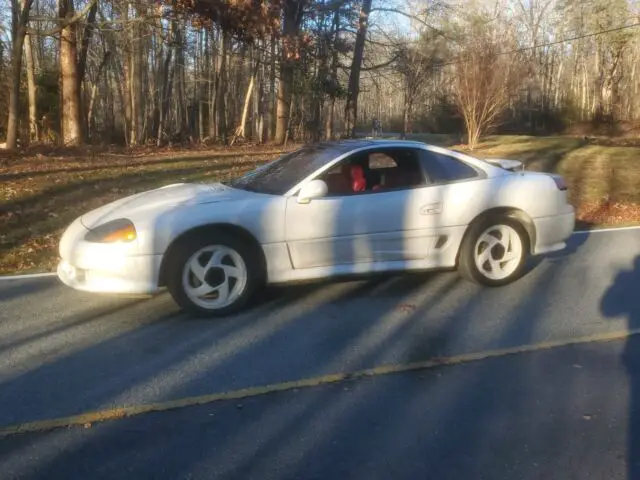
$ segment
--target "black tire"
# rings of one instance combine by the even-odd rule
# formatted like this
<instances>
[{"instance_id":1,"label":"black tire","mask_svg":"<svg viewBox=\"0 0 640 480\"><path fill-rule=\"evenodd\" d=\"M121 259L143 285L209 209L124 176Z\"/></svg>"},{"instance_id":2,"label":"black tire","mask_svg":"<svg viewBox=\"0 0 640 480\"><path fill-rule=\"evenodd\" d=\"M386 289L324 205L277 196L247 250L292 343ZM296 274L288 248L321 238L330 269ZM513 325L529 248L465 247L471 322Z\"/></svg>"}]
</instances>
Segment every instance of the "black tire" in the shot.
<instances>
[{"instance_id":1,"label":"black tire","mask_svg":"<svg viewBox=\"0 0 640 480\"><path fill-rule=\"evenodd\" d=\"M186 312L196 317L223 317L237 312L248 306L258 288L262 287L264 283L264 264L259 247L253 245L238 236L224 232L213 232L204 235L200 234L187 237L171 250L167 259L166 274L166 285L176 303ZM183 274L186 264L193 255L201 249L210 246L222 246L234 249L240 256L246 266L247 276L246 284L237 299L227 306L212 309L196 304L188 295L183 284Z\"/></svg>"},{"instance_id":2,"label":"black tire","mask_svg":"<svg viewBox=\"0 0 640 480\"><path fill-rule=\"evenodd\" d=\"M513 282L522 276L525 270L530 250L530 240L527 232L520 222L508 216L498 215L500 216L489 216L481 219L473 223L466 232L460 247L458 266L459 273L465 279L475 283L487 286L494 287L502 286ZM475 248L480 236L488 229L500 225L504 225L512 228L517 234L522 245L520 258L516 269L506 277L501 279L493 279L486 276L478 269L475 260Z\"/></svg>"}]
</instances>

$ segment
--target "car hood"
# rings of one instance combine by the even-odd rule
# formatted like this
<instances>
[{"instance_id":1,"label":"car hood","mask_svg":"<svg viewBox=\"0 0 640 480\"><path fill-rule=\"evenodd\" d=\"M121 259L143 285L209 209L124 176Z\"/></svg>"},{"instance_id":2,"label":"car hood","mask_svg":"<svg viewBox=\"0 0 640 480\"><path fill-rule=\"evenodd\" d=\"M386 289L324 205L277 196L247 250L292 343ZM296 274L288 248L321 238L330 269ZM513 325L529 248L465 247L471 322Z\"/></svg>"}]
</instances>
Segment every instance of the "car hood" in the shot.
<instances>
[{"instance_id":1,"label":"car hood","mask_svg":"<svg viewBox=\"0 0 640 480\"><path fill-rule=\"evenodd\" d=\"M250 192L231 188L219 183L213 184L186 184L173 184L120 199L87 213L81 217L82 224L87 228L92 228L112 220L145 214L151 214L165 211L180 206L224 202L246 198L254 194Z\"/></svg>"}]
</instances>

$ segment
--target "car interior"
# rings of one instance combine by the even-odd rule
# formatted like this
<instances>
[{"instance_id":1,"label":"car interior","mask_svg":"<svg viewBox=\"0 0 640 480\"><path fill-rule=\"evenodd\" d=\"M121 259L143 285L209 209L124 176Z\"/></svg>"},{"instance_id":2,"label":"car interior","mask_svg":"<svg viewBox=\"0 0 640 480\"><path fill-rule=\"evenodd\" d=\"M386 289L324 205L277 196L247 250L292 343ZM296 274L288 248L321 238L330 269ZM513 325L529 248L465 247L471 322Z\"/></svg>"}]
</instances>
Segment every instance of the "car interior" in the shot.
<instances>
[{"instance_id":1,"label":"car interior","mask_svg":"<svg viewBox=\"0 0 640 480\"><path fill-rule=\"evenodd\" d=\"M416 154L409 149L386 149L378 151L369 151L357 153L348 158L320 178L326 182L330 196L377 192L414 187L425 184L425 176Z\"/></svg>"}]
</instances>

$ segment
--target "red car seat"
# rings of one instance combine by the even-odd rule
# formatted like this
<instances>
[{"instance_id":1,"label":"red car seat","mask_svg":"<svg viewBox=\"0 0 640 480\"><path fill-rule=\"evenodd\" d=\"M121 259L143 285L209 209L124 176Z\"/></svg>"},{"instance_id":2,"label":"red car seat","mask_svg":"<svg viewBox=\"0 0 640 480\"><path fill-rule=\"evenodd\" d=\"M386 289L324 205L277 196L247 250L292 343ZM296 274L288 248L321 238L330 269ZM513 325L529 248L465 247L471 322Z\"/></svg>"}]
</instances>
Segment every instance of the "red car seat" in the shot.
<instances>
[{"instance_id":1,"label":"red car seat","mask_svg":"<svg viewBox=\"0 0 640 480\"><path fill-rule=\"evenodd\" d=\"M364 171L361 165L351 165L350 170L350 175L352 182L352 192L362 192L366 190L367 183L364 175Z\"/></svg>"}]
</instances>

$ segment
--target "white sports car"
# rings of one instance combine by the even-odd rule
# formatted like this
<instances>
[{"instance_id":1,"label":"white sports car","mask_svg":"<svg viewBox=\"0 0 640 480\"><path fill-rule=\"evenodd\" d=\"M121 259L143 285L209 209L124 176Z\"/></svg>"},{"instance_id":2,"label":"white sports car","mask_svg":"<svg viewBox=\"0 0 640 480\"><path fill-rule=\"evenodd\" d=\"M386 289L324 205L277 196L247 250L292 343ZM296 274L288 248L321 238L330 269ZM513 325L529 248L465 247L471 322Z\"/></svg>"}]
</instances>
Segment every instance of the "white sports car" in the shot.
<instances>
[{"instance_id":1,"label":"white sports car","mask_svg":"<svg viewBox=\"0 0 640 480\"><path fill-rule=\"evenodd\" d=\"M72 223L61 238L58 276L65 284L83 291L137 294L153 294L166 286L181 308L199 315L223 315L241 309L261 285L379 272L458 268L464 278L490 286L505 285L521 276L528 256L562 249L575 224L574 208L567 201L567 188L561 176L523 171L521 162L505 160L486 161L419 142L355 140L306 146L225 184L175 184L124 198L85 214Z\"/></svg>"}]
</instances>

